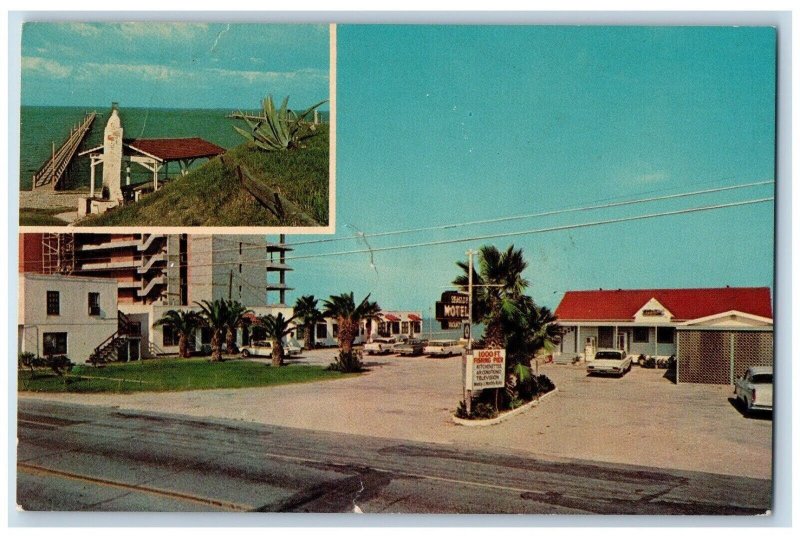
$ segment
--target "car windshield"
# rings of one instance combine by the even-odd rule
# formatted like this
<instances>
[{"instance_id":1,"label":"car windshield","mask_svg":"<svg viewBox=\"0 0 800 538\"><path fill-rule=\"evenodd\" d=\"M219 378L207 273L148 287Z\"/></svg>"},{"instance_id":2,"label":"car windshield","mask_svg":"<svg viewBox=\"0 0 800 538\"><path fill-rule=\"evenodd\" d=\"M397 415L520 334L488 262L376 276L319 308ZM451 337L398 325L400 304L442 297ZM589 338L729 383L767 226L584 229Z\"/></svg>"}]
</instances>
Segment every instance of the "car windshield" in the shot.
<instances>
[{"instance_id":1,"label":"car windshield","mask_svg":"<svg viewBox=\"0 0 800 538\"><path fill-rule=\"evenodd\" d=\"M756 374L752 376L752 382L758 384L769 384L773 383L773 374L765 373L760 374Z\"/></svg>"},{"instance_id":2,"label":"car windshield","mask_svg":"<svg viewBox=\"0 0 800 538\"><path fill-rule=\"evenodd\" d=\"M595 355L595 360L622 360L621 352L607 351L598 351Z\"/></svg>"}]
</instances>

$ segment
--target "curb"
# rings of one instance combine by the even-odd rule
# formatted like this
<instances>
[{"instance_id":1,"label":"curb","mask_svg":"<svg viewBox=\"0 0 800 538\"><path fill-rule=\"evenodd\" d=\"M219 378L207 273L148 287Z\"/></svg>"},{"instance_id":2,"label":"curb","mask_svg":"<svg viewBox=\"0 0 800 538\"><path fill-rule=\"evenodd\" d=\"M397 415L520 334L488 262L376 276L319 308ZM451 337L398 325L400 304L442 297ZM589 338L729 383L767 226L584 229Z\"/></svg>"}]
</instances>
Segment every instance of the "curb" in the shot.
<instances>
[{"instance_id":1,"label":"curb","mask_svg":"<svg viewBox=\"0 0 800 538\"><path fill-rule=\"evenodd\" d=\"M559 391L557 387L546 393L539 398L525 404L513 410L504 413L497 417L490 419L463 419L459 418L454 415L451 417L453 422L458 425L470 427L479 427L495 425L524 412L538 405L542 401Z\"/></svg>"}]
</instances>

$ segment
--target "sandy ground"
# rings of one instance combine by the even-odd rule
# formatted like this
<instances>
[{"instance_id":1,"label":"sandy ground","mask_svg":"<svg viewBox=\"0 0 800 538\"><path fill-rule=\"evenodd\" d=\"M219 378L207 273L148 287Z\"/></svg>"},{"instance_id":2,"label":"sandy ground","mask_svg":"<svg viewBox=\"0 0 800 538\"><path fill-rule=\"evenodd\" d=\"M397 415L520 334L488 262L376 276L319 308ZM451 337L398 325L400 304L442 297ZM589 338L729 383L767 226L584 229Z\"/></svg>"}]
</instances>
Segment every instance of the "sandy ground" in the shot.
<instances>
[{"instance_id":1,"label":"sandy ground","mask_svg":"<svg viewBox=\"0 0 800 538\"><path fill-rule=\"evenodd\" d=\"M771 475L772 421L768 418L747 418L729 401L731 387L687 384L675 385L663 377L664 371L635 368L622 379L587 377L581 366L546 364L539 369L556 383L559 392L527 412L497 425L479 428L458 426L451 421L451 415L461 397L460 357L440 359L389 357L364 357L370 372L356 378L265 388L118 395L22 394L23 398L49 399L132 409L229 418L299 428L476 447L501 448L553 459L572 458L767 478ZM292 362L329 363L334 353L330 350L318 350Z\"/></svg>"},{"instance_id":2,"label":"sandy ground","mask_svg":"<svg viewBox=\"0 0 800 538\"><path fill-rule=\"evenodd\" d=\"M41 209L68 208L75 208L73 210L53 215L57 218L62 220L67 224L74 222L78 217L77 209L78 207L78 198L88 196L88 191L84 192L80 191L54 191L48 187L44 187L33 191L20 191L20 209Z\"/></svg>"}]
</instances>

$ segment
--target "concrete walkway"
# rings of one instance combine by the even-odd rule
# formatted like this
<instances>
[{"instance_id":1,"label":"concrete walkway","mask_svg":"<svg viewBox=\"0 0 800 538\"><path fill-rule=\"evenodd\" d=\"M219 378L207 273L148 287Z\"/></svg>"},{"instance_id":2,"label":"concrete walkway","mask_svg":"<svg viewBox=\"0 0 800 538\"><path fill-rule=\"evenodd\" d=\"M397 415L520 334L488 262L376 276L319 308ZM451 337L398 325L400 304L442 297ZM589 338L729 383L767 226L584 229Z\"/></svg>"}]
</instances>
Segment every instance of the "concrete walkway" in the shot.
<instances>
[{"instance_id":1,"label":"concrete walkway","mask_svg":"<svg viewBox=\"0 0 800 538\"><path fill-rule=\"evenodd\" d=\"M539 369L556 383L560 392L529 411L504 423L484 428L467 428L454 424L450 417L462 396L460 358L390 357L364 357L370 372L350 379L264 388L116 395L45 394L23 393L20 397L119 407L124 409L158 411L198 416L211 416L322 431L349 433L413 441L508 449L552 459L571 458L770 478L772 420L746 418L729 401L729 386L675 385L663 378L664 370L647 370L636 367L623 378L588 378L581 366L546 365ZM336 352L329 350L317 350L294 362L328 364Z\"/></svg>"}]
</instances>

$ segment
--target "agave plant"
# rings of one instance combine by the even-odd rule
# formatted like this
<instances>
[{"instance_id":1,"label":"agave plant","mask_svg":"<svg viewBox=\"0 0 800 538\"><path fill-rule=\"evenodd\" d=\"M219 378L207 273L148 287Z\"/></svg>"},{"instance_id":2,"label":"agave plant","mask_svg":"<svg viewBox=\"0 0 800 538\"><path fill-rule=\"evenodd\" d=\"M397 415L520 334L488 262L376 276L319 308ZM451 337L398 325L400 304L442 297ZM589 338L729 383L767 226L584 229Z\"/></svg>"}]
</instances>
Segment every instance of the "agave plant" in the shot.
<instances>
[{"instance_id":1,"label":"agave plant","mask_svg":"<svg viewBox=\"0 0 800 538\"><path fill-rule=\"evenodd\" d=\"M283 101L280 108L276 109L271 95L268 95L262 102L263 115L254 121L252 116L248 116L240 112L238 117L247 123L249 131L234 125L235 130L245 138L252 141L259 147L268 151L282 151L299 148L303 141L317 134L314 124L305 129L309 116L320 106L328 101L324 100L299 113L288 109L288 95Z\"/></svg>"}]
</instances>

